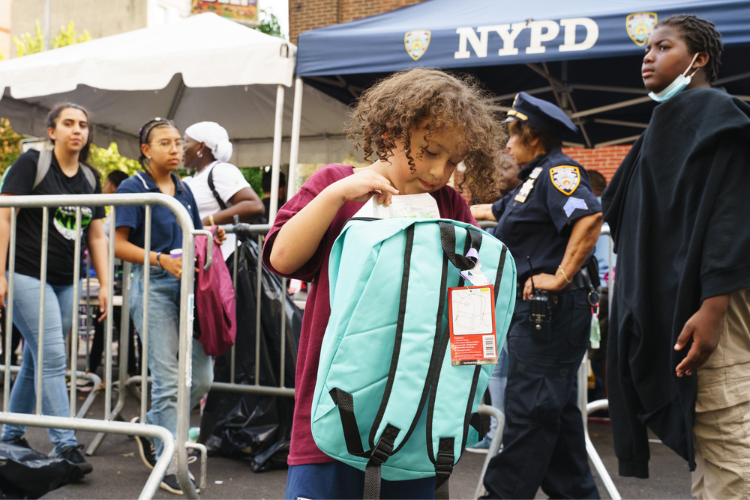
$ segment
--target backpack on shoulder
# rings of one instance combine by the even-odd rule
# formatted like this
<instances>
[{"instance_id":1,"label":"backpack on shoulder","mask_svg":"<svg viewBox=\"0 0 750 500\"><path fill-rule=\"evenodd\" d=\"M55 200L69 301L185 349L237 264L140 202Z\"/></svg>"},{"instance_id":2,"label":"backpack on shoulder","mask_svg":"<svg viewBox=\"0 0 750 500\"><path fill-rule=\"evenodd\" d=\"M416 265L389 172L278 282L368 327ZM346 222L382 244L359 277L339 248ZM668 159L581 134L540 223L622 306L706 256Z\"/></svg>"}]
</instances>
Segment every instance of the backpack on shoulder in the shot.
<instances>
[{"instance_id":1,"label":"backpack on shoulder","mask_svg":"<svg viewBox=\"0 0 750 500\"><path fill-rule=\"evenodd\" d=\"M494 286L496 351L503 346L515 305L516 273L514 262L506 247L495 237L471 225L444 219L408 219L368 220L355 218L349 221L332 247L329 266L331 313L322 346L311 415L312 433L317 446L331 457L365 471L365 498L379 498L380 478L391 481L406 480L436 476L436 498L448 498L449 476L466 447L478 442L480 420L477 411L495 364L452 366L449 324L448 288L470 286L460 274L473 268L477 259L465 257L472 247L477 253L482 272Z\"/></svg>"},{"instance_id":2,"label":"backpack on shoulder","mask_svg":"<svg viewBox=\"0 0 750 500\"><path fill-rule=\"evenodd\" d=\"M34 183L32 188L32 192L41 183L49 171L53 155L53 150L46 147L44 147L40 152L39 158L37 162L37 168ZM84 174L84 176L94 192L96 188L96 178L94 173L91 168L80 162L79 163L79 167Z\"/></svg>"}]
</instances>

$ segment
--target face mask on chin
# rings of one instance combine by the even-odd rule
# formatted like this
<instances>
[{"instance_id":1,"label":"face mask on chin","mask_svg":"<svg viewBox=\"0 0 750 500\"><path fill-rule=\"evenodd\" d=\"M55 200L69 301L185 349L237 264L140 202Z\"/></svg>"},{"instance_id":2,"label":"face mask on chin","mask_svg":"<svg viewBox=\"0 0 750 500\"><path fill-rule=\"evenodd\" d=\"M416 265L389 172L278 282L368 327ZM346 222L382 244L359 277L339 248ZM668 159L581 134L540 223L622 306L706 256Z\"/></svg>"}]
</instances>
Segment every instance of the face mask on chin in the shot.
<instances>
[{"instance_id":1,"label":"face mask on chin","mask_svg":"<svg viewBox=\"0 0 750 500\"><path fill-rule=\"evenodd\" d=\"M673 82L660 92L656 93L652 92L647 95L657 102L664 102L682 92L691 82L692 78L700 68L696 69L691 75L687 76L686 75L691 68L699 53L696 53L690 64L683 74L679 75Z\"/></svg>"}]
</instances>

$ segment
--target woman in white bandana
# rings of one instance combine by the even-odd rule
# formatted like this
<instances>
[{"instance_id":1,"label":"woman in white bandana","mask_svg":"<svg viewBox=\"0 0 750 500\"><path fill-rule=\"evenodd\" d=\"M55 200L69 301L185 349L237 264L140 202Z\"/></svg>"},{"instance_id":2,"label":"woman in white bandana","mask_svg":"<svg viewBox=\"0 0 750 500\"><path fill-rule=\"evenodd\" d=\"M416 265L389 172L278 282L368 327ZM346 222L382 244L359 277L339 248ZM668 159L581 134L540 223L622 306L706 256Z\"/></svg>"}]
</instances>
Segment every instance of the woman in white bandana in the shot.
<instances>
[{"instance_id":1,"label":"woman in white bandana","mask_svg":"<svg viewBox=\"0 0 750 500\"><path fill-rule=\"evenodd\" d=\"M233 149L226 130L215 122L199 122L187 128L185 134L184 164L186 169L195 171L194 175L183 179L193 192L203 224L209 226L233 223L236 214L241 222L253 223L264 214L264 205L237 167L229 163ZM235 234L227 234L227 241L221 248L226 261L236 246Z\"/></svg>"}]
</instances>

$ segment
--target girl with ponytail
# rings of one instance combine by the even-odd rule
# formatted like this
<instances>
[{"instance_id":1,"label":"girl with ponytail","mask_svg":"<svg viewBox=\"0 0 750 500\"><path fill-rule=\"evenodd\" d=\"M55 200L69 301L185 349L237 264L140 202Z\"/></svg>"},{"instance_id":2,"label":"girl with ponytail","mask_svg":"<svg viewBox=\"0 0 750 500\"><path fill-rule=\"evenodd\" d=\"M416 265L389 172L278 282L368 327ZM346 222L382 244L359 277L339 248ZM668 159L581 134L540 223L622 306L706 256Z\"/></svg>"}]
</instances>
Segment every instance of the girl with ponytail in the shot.
<instances>
[{"instance_id":1,"label":"girl with ponytail","mask_svg":"<svg viewBox=\"0 0 750 500\"><path fill-rule=\"evenodd\" d=\"M151 408L147 415L147 423L162 426L176 434L177 410L180 296L182 257L169 255L171 250L182 249L182 229L172 212L167 207L152 205L148 331L148 366L152 376L151 397ZM145 170L122 182L116 193L161 193L174 197L190 212L196 230L203 227L194 197L189 187L180 181L175 172L183 157L184 143L174 123L167 119L155 118L141 128L139 138L141 153L139 160ZM129 300L132 319L138 331L143 331L144 277L145 206L124 206L117 209L116 215L115 256L134 264ZM192 379L190 404L192 409L209 390L213 375L211 359L199 345L192 349ZM152 469L163 451L163 443L136 436L141 456L146 466ZM176 455L161 484L162 489L182 495L176 476ZM219 230L219 239L223 238L223 231Z\"/></svg>"}]
</instances>

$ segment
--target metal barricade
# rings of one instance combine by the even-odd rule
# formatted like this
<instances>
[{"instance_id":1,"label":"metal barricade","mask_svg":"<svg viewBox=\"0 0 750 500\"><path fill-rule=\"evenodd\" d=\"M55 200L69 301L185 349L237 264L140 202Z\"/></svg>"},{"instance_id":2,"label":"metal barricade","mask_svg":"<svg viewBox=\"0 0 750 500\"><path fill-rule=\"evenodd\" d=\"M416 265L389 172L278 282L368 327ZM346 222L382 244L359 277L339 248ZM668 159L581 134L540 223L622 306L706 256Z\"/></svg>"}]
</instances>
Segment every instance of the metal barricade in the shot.
<instances>
[{"instance_id":1,"label":"metal barricade","mask_svg":"<svg viewBox=\"0 0 750 500\"><path fill-rule=\"evenodd\" d=\"M129 376L127 370L129 353L128 342L129 323L130 319L128 293L130 286L131 263L124 263L123 272L123 300L120 332L119 371L120 389L117 401L110 415L111 420L117 419L124 408L128 389L136 392L140 401L141 415L141 422L145 422L145 416L148 400L149 386L147 349L145 347L141 361L141 375ZM260 335L256 335L255 362L255 384L251 385L235 383L235 345L230 354L231 366L230 382L212 382L211 391L235 392L294 397L294 389L285 387L285 382L286 318L282 307L281 330L281 342L280 381L278 387L260 385ZM264 236L272 226L267 224L257 225L239 223L221 226L228 233L248 235L257 235L259 248L259 256L257 267L256 298L256 332L260 332L261 304L260 300L262 281L261 272L262 262L261 258ZM188 442L185 438L185 446L199 450L201 454L201 472L199 482L200 488L207 488L207 449L203 444ZM108 432L99 432L86 450L88 455L94 455ZM233 251L233 285L236 290L239 249ZM147 346L148 331L145 327L143 332L139 332L143 346ZM148 307L144 303L144 328L146 325ZM287 290L287 278L282 278L282 289ZM194 233L211 235L208 231L194 231ZM147 281L146 267L144 269L144 282ZM183 251L183 268L186 255ZM141 386L138 391L135 386ZM148 238L145 245L149 245Z\"/></svg>"},{"instance_id":2,"label":"metal barricade","mask_svg":"<svg viewBox=\"0 0 750 500\"><path fill-rule=\"evenodd\" d=\"M5 320L6 333L12 331L17 221L17 208L42 208L42 246L40 270L40 283L39 347L37 361L35 415L9 413L11 334L6 334L5 343L3 410L0 414L0 422L7 424L142 436L161 440L165 447L141 493L139 498L153 498L175 453L177 454L177 477L181 488L187 498L198 498L188 474L186 449L188 445L190 367L192 343L192 311L194 244L194 235L208 232L194 230L192 220L184 206L172 197L161 194L122 194L115 197L103 195L53 195L0 197L0 207L11 207L10 240L8 259L8 293ZM60 206L75 207L76 230L74 276L80 276L82 207L111 206L110 216L114 220L117 206L145 206L144 315L144 325L147 325L148 271L150 267L150 238L152 205L160 205L172 211L183 232L182 249L183 253L180 294L179 333L179 373L186 375L178 378L176 438L164 427L146 424L144 417L139 424L113 421L115 414L111 410L112 378L112 323L114 287L114 256L115 224L110 224L108 270L108 299L105 332L105 406L103 420L79 418L85 415L86 402L76 416L76 379L79 375L76 369L78 350L78 300L74 299L73 322L71 336L71 417L42 416L42 383L44 328L44 303L47 275L47 261L49 209ZM127 356L127 312L123 310L120 348ZM78 298L80 279L75 279L73 285L74 298ZM127 370L127 364L120 359L120 374ZM211 249L210 244L206 265L210 265ZM129 286L123 286L123 292L126 296ZM124 392L121 378L120 395ZM124 308L128 300L124 297ZM144 347L148 339L144 336Z\"/></svg>"}]
</instances>

